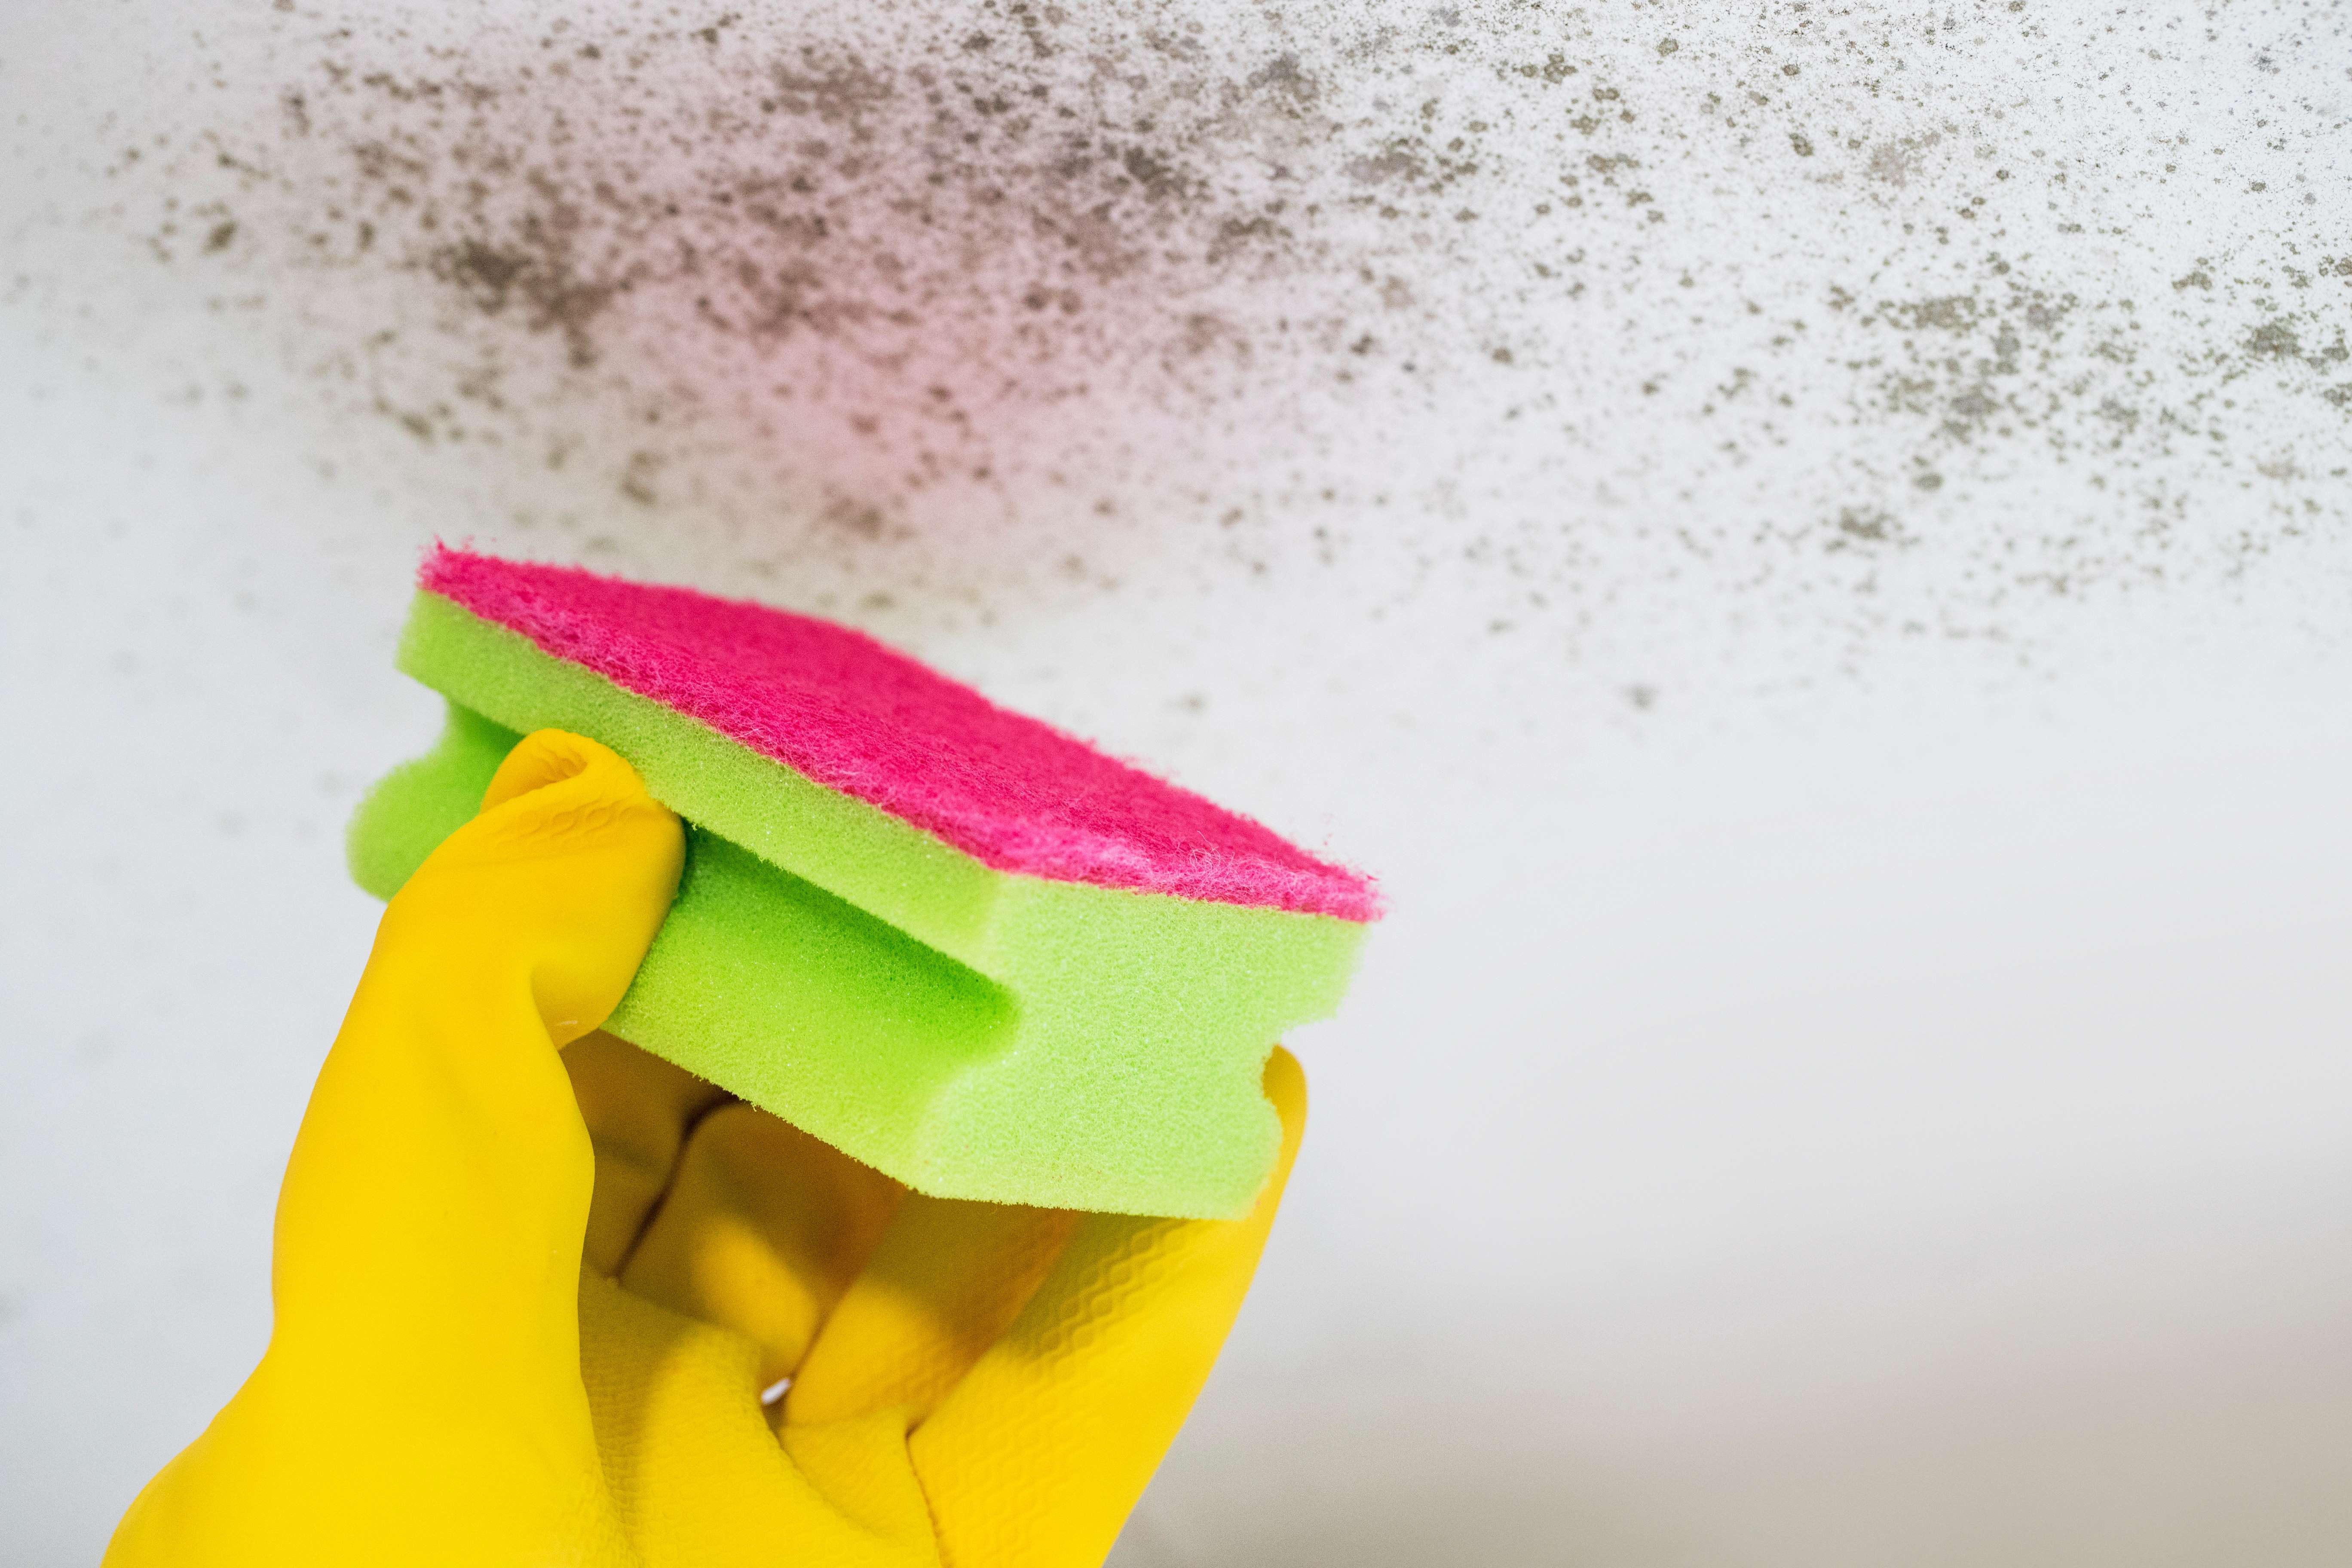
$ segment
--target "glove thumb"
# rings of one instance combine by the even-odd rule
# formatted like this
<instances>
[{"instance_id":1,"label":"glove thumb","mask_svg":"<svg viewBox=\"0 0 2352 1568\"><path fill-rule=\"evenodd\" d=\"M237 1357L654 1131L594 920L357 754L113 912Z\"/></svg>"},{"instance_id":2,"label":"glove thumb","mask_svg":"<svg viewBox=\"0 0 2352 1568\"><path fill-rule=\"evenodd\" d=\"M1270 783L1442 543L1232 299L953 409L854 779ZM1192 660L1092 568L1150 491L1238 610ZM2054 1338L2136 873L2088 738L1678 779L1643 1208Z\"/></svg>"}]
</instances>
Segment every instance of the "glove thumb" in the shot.
<instances>
[{"instance_id":1,"label":"glove thumb","mask_svg":"<svg viewBox=\"0 0 2352 1568\"><path fill-rule=\"evenodd\" d=\"M448 1561L450 1520L470 1521L466 1562L544 1561L551 1542L611 1534L578 1356L577 1288L594 1160L559 1048L599 1026L625 993L673 897L684 861L683 829L617 754L581 737L547 730L521 741L496 773L479 815L436 849L386 908L366 970L314 1088L280 1191L273 1252L274 1330L260 1367L211 1427L142 1494L116 1541L167 1542L157 1561L212 1563L204 1542L236 1547L223 1561Z\"/></svg>"}]
</instances>

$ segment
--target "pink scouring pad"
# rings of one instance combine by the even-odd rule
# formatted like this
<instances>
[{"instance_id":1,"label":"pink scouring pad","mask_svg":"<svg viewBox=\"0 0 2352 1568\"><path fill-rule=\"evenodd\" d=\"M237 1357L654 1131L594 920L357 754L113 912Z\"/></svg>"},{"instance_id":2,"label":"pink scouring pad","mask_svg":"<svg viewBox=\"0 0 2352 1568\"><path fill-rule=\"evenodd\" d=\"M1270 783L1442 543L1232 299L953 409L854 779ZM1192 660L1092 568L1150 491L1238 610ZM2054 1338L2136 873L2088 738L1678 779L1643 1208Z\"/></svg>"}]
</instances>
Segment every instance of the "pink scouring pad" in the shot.
<instances>
[{"instance_id":1,"label":"pink scouring pad","mask_svg":"<svg viewBox=\"0 0 2352 1568\"><path fill-rule=\"evenodd\" d=\"M528 730L559 726L612 745L692 827L689 869L676 906L610 1027L923 1191L940 1195L1148 1214L1229 1216L1246 1210L1275 1158L1280 1126L1258 1089L1264 1057L1284 1029L1335 1010L1378 898L1368 879L1300 850L1266 828L1003 708L853 629L740 601L438 548L425 563L401 647L400 667L449 699L449 723L436 750L379 784L352 826L352 865L362 885L388 897L446 833L470 816L505 749Z\"/></svg>"}]
</instances>

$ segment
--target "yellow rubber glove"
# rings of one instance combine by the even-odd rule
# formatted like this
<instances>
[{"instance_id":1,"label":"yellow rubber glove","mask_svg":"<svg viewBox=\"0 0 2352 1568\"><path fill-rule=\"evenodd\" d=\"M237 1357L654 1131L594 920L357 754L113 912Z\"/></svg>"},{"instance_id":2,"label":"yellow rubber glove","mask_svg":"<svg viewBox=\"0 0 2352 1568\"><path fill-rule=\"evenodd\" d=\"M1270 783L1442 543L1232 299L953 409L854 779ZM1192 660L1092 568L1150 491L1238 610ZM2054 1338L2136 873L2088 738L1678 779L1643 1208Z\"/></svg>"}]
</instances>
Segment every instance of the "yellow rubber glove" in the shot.
<instances>
[{"instance_id":1,"label":"yellow rubber glove","mask_svg":"<svg viewBox=\"0 0 2352 1568\"><path fill-rule=\"evenodd\" d=\"M299 1133L277 1215L274 1332L262 1363L226 1409L134 1501L107 1553L110 1568L431 1563L655 1568L793 1564L1098 1564L1205 1379L1253 1272L1303 1126L1304 1079L1277 1049L1265 1080L1286 1128L1281 1164L1252 1216L1238 1222L1151 1221L927 1199L595 1028L618 1001L668 906L683 860L680 827L614 754L579 737L542 731L516 747L487 792L482 815L440 847L394 900Z\"/></svg>"}]
</instances>

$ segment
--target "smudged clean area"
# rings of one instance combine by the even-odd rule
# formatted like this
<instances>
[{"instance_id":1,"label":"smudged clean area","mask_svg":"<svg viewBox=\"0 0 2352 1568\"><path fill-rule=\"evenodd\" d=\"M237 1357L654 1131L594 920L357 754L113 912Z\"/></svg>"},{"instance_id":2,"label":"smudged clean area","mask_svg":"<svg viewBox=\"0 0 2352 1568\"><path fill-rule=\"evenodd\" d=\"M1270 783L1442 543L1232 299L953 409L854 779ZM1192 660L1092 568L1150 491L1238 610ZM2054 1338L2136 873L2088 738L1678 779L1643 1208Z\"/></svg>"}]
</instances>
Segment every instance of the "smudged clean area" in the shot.
<instances>
[{"instance_id":1,"label":"smudged clean area","mask_svg":"<svg viewBox=\"0 0 2352 1568\"><path fill-rule=\"evenodd\" d=\"M834 614L1384 877L1393 908L1347 1016L1296 1042L1318 1095L1306 1164L1228 1363L1121 1546L1119 1563L2321 1563L2352 1530L2327 1463L2345 1450L2342 949L2352 515L2352 17L2315 0L2122 10L2028 0L1953 5L963 0L794 5L140 1L0 11L0 464L10 814L0 989L19 1001L0 1121L0 1507L36 1561L89 1560L131 1489L234 1387L266 1331L268 1213L286 1144L374 918L341 879L336 835L359 788L430 736L432 706L390 672L405 574L434 535Z\"/></svg>"}]
</instances>

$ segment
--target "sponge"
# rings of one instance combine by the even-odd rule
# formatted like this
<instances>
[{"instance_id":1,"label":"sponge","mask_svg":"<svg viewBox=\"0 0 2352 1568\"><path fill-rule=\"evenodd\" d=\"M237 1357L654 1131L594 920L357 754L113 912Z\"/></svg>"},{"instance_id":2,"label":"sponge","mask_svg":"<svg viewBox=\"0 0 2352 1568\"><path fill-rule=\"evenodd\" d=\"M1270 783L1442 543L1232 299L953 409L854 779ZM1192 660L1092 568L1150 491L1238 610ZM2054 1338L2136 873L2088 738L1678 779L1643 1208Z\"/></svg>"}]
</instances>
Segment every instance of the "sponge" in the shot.
<instances>
[{"instance_id":1,"label":"sponge","mask_svg":"<svg viewBox=\"0 0 2352 1568\"><path fill-rule=\"evenodd\" d=\"M425 563L400 647L399 668L448 699L447 724L436 748L383 778L359 806L348 839L354 879L388 899L444 836L472 816L495 767L523 731L556 726L616 750L688 825L688 862L677 901L607 1029L778 1115L918 1190L935 1195L1146 1215L1231 1218L1247 1211L1278 1154L1281 1124L1260 1088L1264 1059L1284 1029L1335 1012L1379 900L1369 879L1306 853L1264 827L989 700L853 629L745 602L437 547Z\"/></svg>"}]
</instances>

